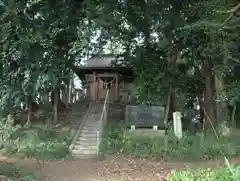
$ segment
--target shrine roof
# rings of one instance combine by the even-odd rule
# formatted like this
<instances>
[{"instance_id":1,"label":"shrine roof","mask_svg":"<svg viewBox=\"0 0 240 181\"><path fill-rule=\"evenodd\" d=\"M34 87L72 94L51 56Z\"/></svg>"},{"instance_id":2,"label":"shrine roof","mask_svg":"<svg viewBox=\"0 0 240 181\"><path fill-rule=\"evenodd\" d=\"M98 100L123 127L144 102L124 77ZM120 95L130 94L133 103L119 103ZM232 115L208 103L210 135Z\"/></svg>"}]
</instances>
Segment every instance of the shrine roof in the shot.
<instances>
[{"instance_id":1,"label":"shrine roof","mask_svg":"<svg viewBox=\"0 0 240 181\"><path fill-rule=\"evenodd\" d=\"M79 68L97 68L106 68L123 67L127 67L127 66L124 61L124 57L119 55L105 54L99 54L101 55L96 55L91 57L91 58L87 60L85 64L81 65L79 65Z\"/></svg>"}]
</instances>

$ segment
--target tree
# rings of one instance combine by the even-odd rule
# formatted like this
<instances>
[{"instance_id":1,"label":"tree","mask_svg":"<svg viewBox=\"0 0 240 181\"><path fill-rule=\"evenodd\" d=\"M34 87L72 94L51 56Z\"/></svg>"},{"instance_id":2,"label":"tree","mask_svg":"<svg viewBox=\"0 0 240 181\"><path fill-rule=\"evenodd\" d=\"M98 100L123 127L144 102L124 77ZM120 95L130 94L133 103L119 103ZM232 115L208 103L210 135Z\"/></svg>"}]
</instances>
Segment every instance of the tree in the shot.
<instances>
[{"instance_id":1,"label":"tree","mask_svg":"<svg viewBox=\"0 0 240 181\"><path fill-rule=\"evenodd\" d=\"M5 97L15 96L8 100L12 100L11 105L16 105L16 100L19 100L16 107L19 107L20 102L24 102L28 105L29 115L28 123L30 122L31 112L31 102L35 100L38 93L48 94L50 88L53 90L59 89L61 83L67 79L69 79L71 74L71 65L74 60L68 53L71 43L77 38L77 28L79 21L85 15L82 11L82 1L76 1L72 0L68 1L60 1L54 2L38 1L30 3L29 1L19 1L11 0L9 1L3 1L1 8L3 9L0 21L3 27L0 32L1 42L1 63L2 67L1 76L2 88L6 87L8 90L8 95L1 95L2 101L7 100ZM3 108L7 107L5 102L2 103ZM7 112L17 111L12 109ZM79 13L79 17L75 15ZM56 116L56 109L54 108ZM55 115L55 120L57 119Z\"/></svg>"},{"instance_id":2,"label":"tree","mask_svg":"<svg viewBox=\"0 0 240 181\"><path fill-rule=\"evenodd\" d=\"M228 52L234 51L233 44L233 37L237 37L223 24L225 17L218 13L219 9L227 8L230 6L224 2L220 3L214 0L212 1L163 1L159 2L151 1L129 1L125 7L120 4L112 3L104 8L104 5L99 8L99 12L104 12L97 20L103 32L108 32L106 39L111 39L112 37L124 46L128 61L135 69L138 76L137 84L138 86L137 94L139 99L145 94L144 100L161 103L168 91L172 90L172 100L177 100L173 97L179 97L184 94L201 97L204 91L205 112L212 122L216 123L221 116L216 117L216 111L215 106L216 102L215 95L223 92L219 86L214 84L217 82L214 80L220 72L221 77L227 75L229 71L233 66L233 59L237 59L233 55L229 56ZM190 78L186 72L193 67L197 73L198 77L194 76ZM188 83L189 78L194 83L186 87L181 86L181 83ZM174 109L180 109L177 105L172 101ZM199 81L201 86L194 85L195 81ZM111 17L104 16L104 14L111 14ZM221 106L226 110L226 105ZM222 112L217 109L218 113Z\"/></svg>"}]
</instances>

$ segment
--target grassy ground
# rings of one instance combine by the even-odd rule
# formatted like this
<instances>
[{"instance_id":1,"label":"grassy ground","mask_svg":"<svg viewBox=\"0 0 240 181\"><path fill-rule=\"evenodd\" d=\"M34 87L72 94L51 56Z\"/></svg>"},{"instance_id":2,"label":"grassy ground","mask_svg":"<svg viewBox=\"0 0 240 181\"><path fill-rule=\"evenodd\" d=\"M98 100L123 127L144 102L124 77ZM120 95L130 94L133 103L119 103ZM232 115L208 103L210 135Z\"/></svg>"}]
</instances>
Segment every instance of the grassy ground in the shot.
<instances>
[{"instance_id":1,"label":"grassy ground","mask_svg":"<svg viewBox=\"0 0 240 181\"><path fill-rule=\"evenodd\" d=\"M39 159L54 159L65 158L68 154L68 146L70 143L70 137L68 132L64 132L48 131L40 127L38 128L23 128L4 125L0 131L2 135L2 140L0 144L0 151L2 155L10 156L27 157L33 157Z\"/></svg>"},{"instance_id":2,"label":"grassy ground","mask_svg":"<svg viewBox=\"0 0 240 181\"><path fill-rule=\"evenodd\" d=\"M107 154L116 153L121 154L127 156L133 156L157 160L161 159L168 160L178 160L190 161L209 160L219 158L226 156L230 158L233 157L238 157L240 154L240 143L238 140L240 133L236 131L234 131L229 135L225 137L221 137L218 142L212 133L204 135L193 135L189 133L184 133L183 139L179 140L171 132L166 136L157 136L153 137L145 136L135 136L128 133L130 132L121 125L108 125L106 131L103 142L101 146L102 152Z\"/></svg>"},{"instance_id":3,"label":"grassy ground","mask_svg":"<svg viewBox=\"0 0 240 181\"><path fill-rule=\"evenodd\" d=\"M221 137L219 142L212 133L200 134L194 135L188 132L184 132L184 137L180 140L177 139L171 131L165 136L156 136L136 135L132 134L122 125L116 125L109 124L107 127L103 142L101 146L101 151L106 154L120 154L126 156L132 156L147 159L171 161L181 161L182 163L191 161L193 163L197 163L202 160L208 161L206 160L222 159L225 157L230 158L239 157L240 153L240 144L238 140L240 135L239 131L233 131L227 136ZM198 169L183 171L174 171L169 178L172 181L194 181L198 180L205 181L226 181L224 180L235 181L240 179L240 167L229 167L225 168L209 169Z\"/></svg>"},{"instance_id":4,"label":"grassy ground","mask_svg":"<svg viewBox=\"0 0 240 181\"><path fill-rule=\"evenodd\" d=\"M239 171L240 171L239 167L234 167L236 168L232 168L232 173L228 168L224 168L210 169L211 168L204 169L190 170L178 172L179 171L175 171L169 176L169 180L172 181L199 181L235 181L240 179L240 176Z\"/></svg>"},{"instance_id":5,"label":"grassy ground","mask_svg":"<svg viewBox=\"0 0 240 181\"><path fill-rule=\"evenodd\" d=\"M7 121L0 117L0 155L9 156L16 156L21 158L26 157L32 157L38 159L60 159L65 158L69 156L68 152L68 148L74 133L78 127L87 109L86 103L81 103L74 106L69 110L59 113L59 118L57 128L51 131L45 129L45 125L38 120L38 122L32 121L31 126L32 127L26 128L18 126L13 126L7 123Z\"/></svg>"},{"instance_id":6,"label":"grassy ground","mask_svg":"<svg viewBox=\"0 0 240 181\"><path fill-rule=\"evenodd\" d=\"M28 168L24 168L16 165L17 164L13 164L7 163L9 164L2 164L4 163L0 164L0 180L7 181L14 181L18 180L25 181L35 181L36 179L35 175L34 177L34 172Z\"/></svg>"}]
</instances>

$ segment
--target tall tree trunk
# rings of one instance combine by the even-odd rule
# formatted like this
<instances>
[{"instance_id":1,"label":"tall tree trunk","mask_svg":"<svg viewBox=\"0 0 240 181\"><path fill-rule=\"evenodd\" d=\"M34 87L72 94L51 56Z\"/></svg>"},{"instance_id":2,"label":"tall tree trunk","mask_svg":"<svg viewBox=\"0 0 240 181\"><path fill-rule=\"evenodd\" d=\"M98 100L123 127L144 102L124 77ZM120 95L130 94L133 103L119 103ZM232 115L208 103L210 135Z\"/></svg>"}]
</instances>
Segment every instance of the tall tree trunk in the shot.
<instances>
[{"instance_id":1,"label":"tall tree trunk","mask_svg":"<svg viewBox=\"0 0 240 181\"><path fill-rule=\"evenodd\" d=\"M164 117L164 121L165 129L167 128L168 120L170 109L171 99L172 91L172 87L170 86L167 99L167 103Z\"/></svg>"},{"instance_id":2,"label":"tall tree trunk","mask_svg":"<svg viewBox=\"0 0 240 181\"><path fill-rule=\"evenodd\" d=\"M178 61L180 61L181 57L181 53L179 49L177 49L174 55L171 55L168 61L168 65L171 73L172 72L174 74L176 70L176 66ZM171 98L170 105L172 112L175 112L177 109L177 103L176 92L175 88L171 86L172 87L171 90Z\"/></svg>"},{"instance_id":3,"label":"tall tree trunk","mask_svg":"<svg viewBox=\"0 0 240 181\"><path fill-rule=\"evenodd\" d=\"M233 107L232 113L231 116L231 121L233 128L236 128L237 126L235 117L237 105L235 104Z\"/></svg>"},{"instance_id":4,"label":"tall tree trunk","mask_svg":"<svg viewBox=\"0 0 240 181\"><path fill-rule=\"evenodd\" d=\"M68 97L69 95L69 101L71 105L73 101L72 90L73 92L73 81L74 80L70 79L69 88L69 93Z\"/></svg>"},{"instance_id":5,"label":"tall tree trunk","mask_svg":"<svg viewBox=\"0 0 240 181\"><path fill-rule=\"evenodd\" d=\"M224 87L223 77L220 75L219 79L215 74L215 82L216 98L217 98L216 101L216 111L218 123L226 121L226 122L230 120L229 109L228 111L228 106L223 98L225 97L224 89L223 85Z\"/></svg>"},{"instance_id":6,"label":"tall tree trunk","mask_svg":"<svg viewBox=\"0 0 240 181\"><path fill-rule=\"evenodd\" d=\"M70 87L70 81L68 81L66 86L65 99L65 103L67 109L69 106L69 101Z\"/></svg>"},{"instance_id":7,"label":"tall tree trunk","mask_svg":"<svg viewBox=\"0 0 240 181\"><path fill-rule=\"evenodd\" d=\"M27 119L26 125L28 125L26 126L30 125L31 121L32 109L32 104L29 100L28 106Z\"/></svg>"},{"instance_id":8,"label":"tall tree trunk","mask_svg":"<svg viewBox=\"0 0 240 181\"><path fill-rule=\"evenodd\" d=\"M177 100L175 90L174 88L171 95L171 106L172 112L178 111Z\"/></svg>"},{"instance_id":9,"label":"tall tree trunk","mask_svg":"<svg viewBox=\"0 0 240 181\"><path fill-rule=\"evenodd\" d=\"M204 100L204 105L206 112L207 115L213 124L214 125L218 124L217 123L216 112L215 108L214 93L214 78L212 72L212 66L208 63L207 63L203 66L204 72L205 83Z\"/></svg>"},{"instance_id":10,"label":"tall tree trunk","mask_svg":"<svg viewBox=\"0 0 240 181\"><path fill-rule=\"evenodd\" d=\"M47 104L49 103L49 94L48 92L45 96L44 94L44 103Z\"/></svg>"},{"instance_id":11,"label":"tall tree trunk","mask_svg":"<svg viewBox=\"0 0 240 181\"><path fill-rule=\"evenodd\" d=\"M58 109L59 95L59 89L56 88L54 89L53 98L54 96L53 101L53 124L56 124L58 120Z\"/></svg>"},{"instance_id":12,"label":"tall tree trunk","mask_svg":"<svg viewBox=\"0 0 240 181\"><path fill-rule=\"evenodd\" d=\"M67 98L66 95L67 90L66 89L66 85L64 85L64 87L62 91L62 101L65 106L65 108L68 108L66 98Z\"/></svg>"}]
</instances>

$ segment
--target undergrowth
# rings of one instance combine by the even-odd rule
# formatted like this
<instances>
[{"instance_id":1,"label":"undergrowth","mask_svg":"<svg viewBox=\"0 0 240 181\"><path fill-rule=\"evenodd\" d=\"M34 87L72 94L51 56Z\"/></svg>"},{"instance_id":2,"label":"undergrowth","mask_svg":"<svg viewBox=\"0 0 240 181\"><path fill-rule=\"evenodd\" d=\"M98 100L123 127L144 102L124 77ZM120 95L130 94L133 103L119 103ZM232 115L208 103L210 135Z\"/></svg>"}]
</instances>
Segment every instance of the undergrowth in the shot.
<instances>
[{"instance_id":1,"label":"undergrowth","mask_svg":"<svg viewBox=\"0 0 240 181\"><path fill-rule=\"evenodd\" d=\"M60 134L53 131L49 131L41 128L23 128L15 126L7 125L9 124L3 122L0 126L0 154L10 156L16 155L24 157L33 157L39 159L56 159L65 158L68 154L68 145L70 144L70 140L69 135L65 134Z\"/></svg>"},{"instance_id":2,"label":"undergrowth","mask_svg":"<svg viewBox=\"0 0 240 181\"><path fill-rule=\"evenodd\" d=\"M37 180L35 176L34 177L34 172L28 168L24 168L16 165L14 164L5 164L1 163L0 166L0 180L9 181L14 181L18 180L25 181L35 181Z\"/></svg>"},{"instance_id":3,"label":"undergrowth","mask_svg":"<svg viewBox=\"0 0 240 181\"><path fill-rule=\"evenodd\" d=\"M105 135L101 146L101 150L103 153L112 154L116 153L125 155L130 156L134 156L143 158L160 159L166 159L194 161L199 160L209 160L225 156L229 158L234 157L240 155L240 143L238 140L240 134L236 132L231 133L231 135L220 139L222 141L217 141L213 134L207 134L203 136L201 134L197 135L193 135L189 133L184 133L184 137L180 140L177 139L171 131L167 136L156 136L152 137L129 134L129 131L122 125L114 125L108 124L106 130Z\"/></svg>"},{"instance_id":4,"label":"undergrowth","mask_svg":"<svg viewBox=\"0 0 240 181\"><path fill-rule=\"evenodd\" d=\"M225 168L211 169L200 169L196 170L180 171L174 171L169 177L169 181L235 181L240 179L240 167L238 166L233 169L233 172L230 172L230 170Z\"/></svg>"}]
</instances>

